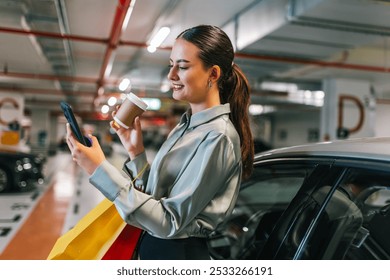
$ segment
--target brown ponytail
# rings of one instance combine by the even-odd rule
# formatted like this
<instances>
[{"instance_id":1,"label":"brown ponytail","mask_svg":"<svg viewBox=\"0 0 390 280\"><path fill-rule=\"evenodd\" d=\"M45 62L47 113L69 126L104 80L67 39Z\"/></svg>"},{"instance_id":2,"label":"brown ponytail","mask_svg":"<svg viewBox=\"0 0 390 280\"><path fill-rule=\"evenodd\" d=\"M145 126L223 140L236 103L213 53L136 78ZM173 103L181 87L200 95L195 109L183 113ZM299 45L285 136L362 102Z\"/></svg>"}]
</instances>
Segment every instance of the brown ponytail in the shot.
<instances>
[{"instance_id":1,"label":"brown ponytail","mask_svg":"<svg viewBox=\"0 0 390 280\"><path fill-rule=\"evenodd\" d=\"M220 88L220 97L222 103L230 103L231 111L230 118L236 129L240 137L241 143L241 150L243 166L243 175L245 179L251 175L253 168L254 148L252 135L249 122L248 109L250 101L250 89L248 81L244 74L237 64L233 64L231 74L224 83L224 86L222 90Z\"/></svg>"}]
</instances>

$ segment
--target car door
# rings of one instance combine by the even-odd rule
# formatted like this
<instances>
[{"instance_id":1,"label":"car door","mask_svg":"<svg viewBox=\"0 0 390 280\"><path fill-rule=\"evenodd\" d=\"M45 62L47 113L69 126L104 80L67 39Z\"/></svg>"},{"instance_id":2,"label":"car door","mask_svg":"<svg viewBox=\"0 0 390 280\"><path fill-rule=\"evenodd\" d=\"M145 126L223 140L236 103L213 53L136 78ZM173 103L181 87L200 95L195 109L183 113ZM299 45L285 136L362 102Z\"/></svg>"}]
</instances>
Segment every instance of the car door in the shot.
<instances>
[{"instance_id":1,"label":"car door","mask_svg":"<svg viewBox=\"0 0 390 280\"><path fill-rule=\"evenodd\" d=\"M312 173L306 179L292 200L275 225L263 248L259 253L257 258L262 259L282 259L313 258L313 256L320 254L315 250L322 250L318 247L312 247L308 248L307 238L322 237L318 232L324 232L328 229L322 226L326 225L325 221L326 217L322 214L325 206L334 192L337 185L345 170L344 168L334 166L332 162L318 162L314 159L311 164L316 166ZM324 240L320 238L320 243ZM303 257L303 253L308 254Z\"/></svg>"},{"instance_id":2,"label":"car door","mask_svg":"<svg viewBox=\"0 0 390 280\"><path fill-rule=\"evenodd\" d=\"M328 172L319 168L319 161L328 170L332 161L325 160L289 159L277 159L279 160L262 161L255 164L252 176L242 184L236 205L232 213L225 222L220 225L209 237L209 246L212 259L256 259L266 243L278 220L282 216L301 188L307 184L306 182L312 182L318 179L321 174Z\"/></svg>"},{"instance_id":3,"label":"car door","mask_svg":"<svg viewBox=\"0 0 390 280\"><path fill-rule=\"evenodd\" d=\"M389 259L389 244L387 237L390 233L389 211L390 207L390 192L389 188L390 180L389 166L377 162L349 160L338 160L329 168L319 166L316 171L321 169L325 172L321 175L306 181L278 222L259 256L263 259Z\"/></svg>"}]
</instances>

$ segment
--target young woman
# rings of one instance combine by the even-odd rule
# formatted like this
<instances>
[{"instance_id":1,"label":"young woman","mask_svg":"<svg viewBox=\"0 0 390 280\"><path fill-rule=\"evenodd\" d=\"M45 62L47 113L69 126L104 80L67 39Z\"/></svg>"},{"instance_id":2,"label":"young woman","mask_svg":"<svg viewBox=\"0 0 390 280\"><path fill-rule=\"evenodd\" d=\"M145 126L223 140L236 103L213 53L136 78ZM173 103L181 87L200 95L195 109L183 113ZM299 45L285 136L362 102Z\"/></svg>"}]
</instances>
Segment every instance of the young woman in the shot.
<instances>
[{"instance_id":1,"label":"young woman","mask_svg":"<svg viewBox=\"0 0 390 280\"><path fill-rule=\"evenodd\" d=\"M209 259L206 237L231 213L235 203L241 179L250 175L253 161L253 142L248 117L248 109L250 97L248 82L238 66L233 62L234 54L231 42L226 34L216 26L200 25L184 31L177 38L171 52L168 77L171 83L174 99L188 102L190 108L181 118L180 122L171 132L150 166L146 158L142 137L142 132L139 117L134 122L133 128L127 130L122 128L115 130L130 157L123 167L130 178L125 178L117 169L106 160L97 140L92 136L92 147L85 147L76 141L68 126L67 141L74 159L90 175L90 182L115 204L120 214L127 223L142 228L145 232L139 245L139 259Z\"/></svg>"}]
</instances>

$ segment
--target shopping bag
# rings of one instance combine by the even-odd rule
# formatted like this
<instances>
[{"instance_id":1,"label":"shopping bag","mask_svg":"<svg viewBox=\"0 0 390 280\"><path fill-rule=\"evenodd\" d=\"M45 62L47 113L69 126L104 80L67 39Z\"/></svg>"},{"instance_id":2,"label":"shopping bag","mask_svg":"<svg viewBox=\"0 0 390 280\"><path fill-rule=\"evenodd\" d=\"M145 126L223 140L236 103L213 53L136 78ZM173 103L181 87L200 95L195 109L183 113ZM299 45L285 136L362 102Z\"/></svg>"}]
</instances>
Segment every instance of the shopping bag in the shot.
<instances>
[{"instance_id":1,"label":"shopping bag","mask_svg":"<svg viewBox=\"0 0 390 280\"><path fill-rule=\"evenodd\" d=\"M74 227L59 238L53 247L48 257L49 260L91 260L102 259L105 254L109 249L119 235L120 235L126 224L120 216L114 204L107 199L105 199L83 217Z\"/></svg>"},{"instance_id":2,"label":"shopping bag","mask_svg":"<svg viewBox=\"0 0 390 280\"><path fill-rule=\"evenodd\" d=\"M119 235L114 241L113 243L107 251L102 258L102 260L124 260L135 259L137 258L136 254L136 250L140 237L142 233L142 230L136 227L126 224Z\"/></svg>"}]
</instances>

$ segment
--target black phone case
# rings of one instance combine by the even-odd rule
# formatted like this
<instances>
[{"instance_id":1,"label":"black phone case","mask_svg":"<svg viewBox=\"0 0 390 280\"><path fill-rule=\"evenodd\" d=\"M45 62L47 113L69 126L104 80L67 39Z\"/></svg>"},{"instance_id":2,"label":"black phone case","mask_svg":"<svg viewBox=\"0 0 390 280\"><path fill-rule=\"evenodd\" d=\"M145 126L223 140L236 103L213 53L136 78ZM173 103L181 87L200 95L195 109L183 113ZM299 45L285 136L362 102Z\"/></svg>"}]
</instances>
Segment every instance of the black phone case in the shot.
<instances>
[{"instance_id":1,"label":"black phone case","mask_svg":"<svg viewBox=\"0 0 390 280\"><path fill-rule=\"evenodd\" d=\"M61 100L60 104L61 108L63 111L65 117L70 125L71 129L73 133L76 137L79 142L86 146L90 147L91 145L89 139L85 137L82 133L74 115L71 106L67 103Z\"/></svg>"}]
</instances>

